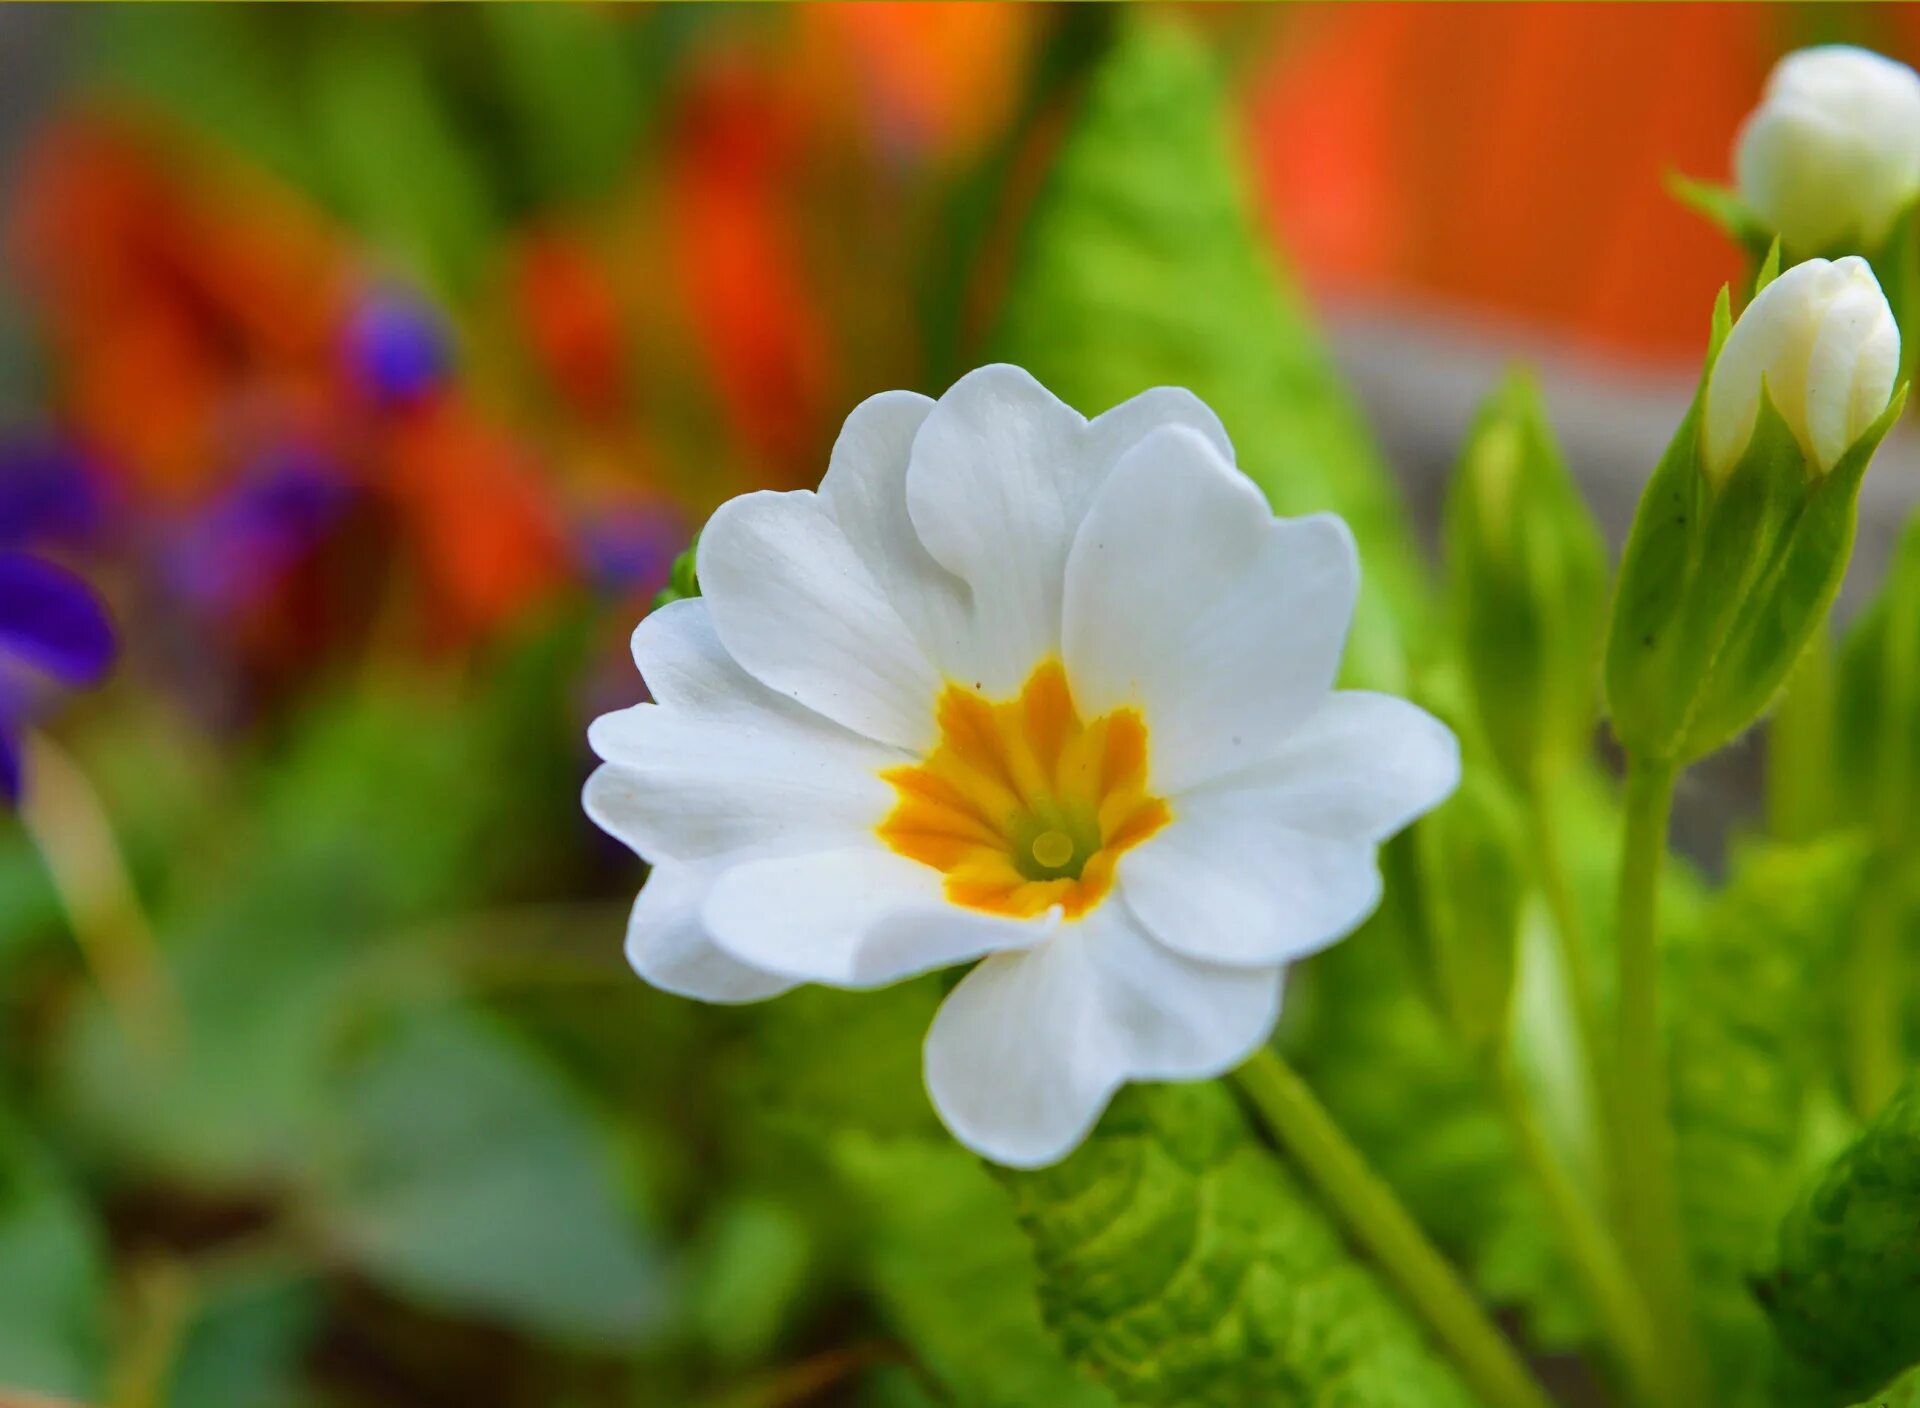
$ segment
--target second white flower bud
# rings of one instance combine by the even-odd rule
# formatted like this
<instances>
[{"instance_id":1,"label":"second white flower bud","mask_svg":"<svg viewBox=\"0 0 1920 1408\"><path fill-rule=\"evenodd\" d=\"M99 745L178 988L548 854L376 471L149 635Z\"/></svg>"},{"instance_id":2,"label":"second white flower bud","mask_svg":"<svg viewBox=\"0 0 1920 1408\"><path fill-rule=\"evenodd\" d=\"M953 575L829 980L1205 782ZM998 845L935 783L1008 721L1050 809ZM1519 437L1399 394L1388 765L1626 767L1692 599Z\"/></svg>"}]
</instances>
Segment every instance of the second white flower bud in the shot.
<instances>
[{"instance_id":1,"label":"second white flower bud","mask_svg":"<svg viewBox=\"0 0 1920 1408\"><path fill-rule=\"evenodd\" d=\"M1784 271L1755 297L1730 330L1709 377L1704 408L1703 449L1708 474L1722 480L1747 449L1757 420L1762 385L1817 473L1827 472L1887 408L1900 362L1900 335L1894 316L1869 264L1857 255L1836 260L1812 259Z\"/></svg>"},{"instance_id":2,"label":"second white flower bud","mask_svg":"<svg viewBox=\"0 0 1920 1408\"><path fill-rule=\"evenodd\" d=\"M1920 76L1903 64L1857 47L1827 44L1790 53L1772 71L1762 101L1740 132L1735 154L1736 178L1743 201L1773 228L1792 257L1849 250L1872 253L1885 238L1895 218L1920 192Z\"/></svg>"}]
</instances>

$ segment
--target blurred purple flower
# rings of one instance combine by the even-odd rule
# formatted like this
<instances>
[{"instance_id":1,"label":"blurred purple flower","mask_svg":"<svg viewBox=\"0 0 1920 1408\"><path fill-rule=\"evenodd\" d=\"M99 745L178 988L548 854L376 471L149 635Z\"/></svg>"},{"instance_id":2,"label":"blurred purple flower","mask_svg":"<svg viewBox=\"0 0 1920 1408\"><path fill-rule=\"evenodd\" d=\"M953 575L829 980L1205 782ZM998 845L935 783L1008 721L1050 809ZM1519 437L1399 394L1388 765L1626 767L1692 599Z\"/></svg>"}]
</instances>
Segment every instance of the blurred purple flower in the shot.
<instances>
[{"instance_id":1,"label":"blurred purple flower","mask_svg":"<svg viewBox=\"0 0 1920 1408\"><path fill-rule=\"evenodd\" d=\"M437 312L423 300L393 289L377 289L363 296L350 317L345 334L345 352L351 376L382 405L398 405L414 402L439 385L449 368L450 354L446 332Z\"/></svg>"},{"instance_id":2,"label":"blurred purple flower","mask_svg":"<svg viewBox=\"0 0 1920 1408\"><path fill-rule=\"evenodd\" d=\"M27 549L49 542L79 540L97 521L97 501L79 456L58 444L32 443L0 450L0 798L17 802L21 787L20 736L28 716L38 676L75 688L96 684L110 668L115 649L114 635L103 604L88 583L76 573Z\"/></svg>"},{"instance_id":3,"label":"blurred purple flower","mask_svg":"<svg viewBox=\"0 0 1920 1408\"><path fill-rule=\"evenodd\" d=\"M682 514L668 505L629 504L607 507L579 526L576 537L583 575L594 588L607 594L650 595L664 586L676 557L691 537Z\"/></svg>"},{"instance_id":4,"label":"blurred purple flower","mask_svg":"<svg viewBox=\"0 0 1920 1408\"><path fill-rule=\"evenodd\" d=\"M164 569L169 583L195 605L224 615L269 589L288 570L298 563L338 521L353 491L320 455L300 448L288 448L261 461L223 494L187 521L166 548Z\"/></svg>"}]
</instances>

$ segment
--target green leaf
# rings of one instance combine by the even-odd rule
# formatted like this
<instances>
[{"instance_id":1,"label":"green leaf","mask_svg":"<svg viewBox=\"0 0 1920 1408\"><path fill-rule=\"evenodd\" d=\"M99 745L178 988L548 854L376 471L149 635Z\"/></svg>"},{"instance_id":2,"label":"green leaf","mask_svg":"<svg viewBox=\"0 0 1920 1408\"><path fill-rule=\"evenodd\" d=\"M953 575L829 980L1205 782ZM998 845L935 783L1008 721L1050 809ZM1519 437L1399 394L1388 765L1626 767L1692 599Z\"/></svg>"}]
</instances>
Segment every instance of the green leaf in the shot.
<instances>
[{"instance_id":1,"label":"green leaf","mask_svg":"<svg viewBox=\"0 0 1920 1408\"><path fill-rule=\"evenodd\" d=\"M1869 855L1858 839L1842 838L1805 845L1755 844L1736 853L1731 884L1714 901L1694 934L1671 949L1672 1075L1680 1196L1693 1254L1694 1290L1720 1403L1765 1403L1780 1369L1761 1307L1752 1294L1751 1277L1768 1261L1777 1224L1810 1162L1830 1150L1836 1109L1830 1082L1836 1038L1831 1010L1817 995L1832 991Z\"/></svg>"},{"instance_id":2,"label":"green leaf","mask_svg":"<svg viewBox=\"0 0 1920 1408\"><path fill-rule=\"evenodd\" d=\"M1014 1220L1010 1198L977 1159L946 1139L880 1138L849 1131L830 1140L833 1163L852 1191L871 1211L866 1240L867 1279L886 1319L957 1402L973 1408L1112 1408L1113 1396L1069 1363L1041 1320L1032 1250Z\"/></svg>"},{"instance_id":3,"label":"green leaf","mask_svg":"<svg viewBox=\"0 0 1920 1408\"><path fill-rule=\"evenodd\" d=\"M662 1290L652 1249L614 1176L610 1149L581 1100L523 1044L497 1023L456 1008L436 1008L405 1016L342 1076L346 1134L314 1170L313 1214L331 1245L393 1291L433 1306L491 1317L569 1342L629 1344L644 1338L661 1318Z\"/></svg>"},{"instance_id":4,"label":"green leaf","mask_svg":"<svg viewBox=\"0 0 1920 1408\"><path fill-rule=\"evenodd\" d=\"M1675 172L1669 172L1666 182L1668 189L1678 201L1700 214L1717 227L1756 262L1760 261L1775 238L1771 228L1730 188L1713 183L1698 181Z\"/></svg>"},{"instance_id":5,"label":"green leaf","mask_svg":"<svg viewBox=\"0 0 1920 1408\"><path fill-rule=\"evenodd\" d=\"M685 1304L700 1342L724 1364L743 1364L755 1361L771 1350L806 1291L813 1247L811 1229L793 1211L770 1198L752 1195L726 1198L710 1217L698 1248Z\"/></svg>"},{"instance_id":6,"label":"green leaf","mask_svg":"<svg viewBox=\"0 0 1920 1408\"><path fill-rule=\"evenodd\" d=\"M1403 675L1401 639L1413 640L1427 609L1419 556L1381 460L1251 208L1246 174L1212 58L1200 39L1164 16L1128 15L1111 53L1100 64L1032 215L993 346L996 355L1024 366L1070 403L1092 414L1154 385L1190 387L1220 415L1237 448L1239 462L1282 515L1333 509L1354 529L1364 563L1362 599L1349 645L1348 672L1357 681L1391 685Z\"/></svg>"},{"instance_id":7,"label":"green leaf","mask_svg":"<svg viewBox=\"0 0 1920 1408\"><path fill-rule=\"evenodd\" d=\"M1920 200L1909 204L1894 222L1883 245L1870 257L1873 269L1896 319L1901 335L1901 354L1898 381L1904 383L1912 380L1916 367L1920 365Z\"/></svg>"},{"instance_id":8,"label":"green leaf","mask_svg":"<svg viewBox=\"0 0 1920 1408\"><path fill-rule=\"evenodd\" d=\"M1107 1383L1123 1403L1188 1408L1242 1408L1242 1404L1444 1408L1473 1401L1400 1304L1350 1251L1320 1208L1279 1159L1255 1141L1229 1093L1218 1084L1133 1087L1119 1096L1091 1138L1064 1163L1041 1172L1004 1174L1039 1260L1042 1311L1071 1356Z\"/></svg>"},{"instance_id":9,"label":"green leaf","mask_svg":"<svg viewBox=\"0 0 1920 1408\"><path fill-rule=\"evenodd\" d=\"M1920 1358L1920 1184L1920 1080L1912 1081L1820 1175L1781 1224L1778 1265L1761 1288L1772 1322L1783 1343L1829 1378L1836 1390L1860 1394Z\"/></svg>"},{"instance_id":10,"label":"green leaf","mask_svg":"<svg viewBox=\"0 0 1920 1408\"><path fill-rule=\"evenodd\" d=\"M199 1305L185 1332L167 1381L166 1402L174 1408L304 1408L313 1398L305 1383L305 1359L322 1324L324 1299L314 1279L302 1274L258 1273L222 1286Z\"/></svg>"},{"instance_id":11,"label":"green leaf","mask_svg":"<svg viewBox=\"0 0 1920 1408\"><path fill-rule=\"evenodd\" d=\"M472 12L489 41L503 94L511 109L520 162L537 205L600 200L614 189L633 155L643 101L637 67L622 40L630 17L582 6L499 6Z\"/></svg>"},{"instance_id":12,"label":"green leaf","mask_svg":"<svg viewBox=\"0 0 1920 1408\"><path fill-rule=\"evenodd\" d=\"M1854 1408L1920 1408L1920 1366L1916 1365Z\"/></svg>"},{"instance_id":13,"label":"green leaf","mask_svg":"<svg viewBox=\"0 0 1920 1408\"><path fill-rule=\"evenodd\" d=\"M107 1006L92 996L77 1004L59 1045L58 1086L65 1112L81 1135L127 1173L148 1172L202 1189L248 1189L279 1184L302 1168L325 1115L322 1081L330 1053L342 1030L354 974L334 936L316 928L296 897L283 908L267 904L263 902L181 932L169 954L169 980L183 1014L178 1040L157 1053L130 1041Z\"/></svg>"},{"instance_id":14,"label":"green leaf","mask_svg":"<svg viewBox=\"0 0 1920 1408\"><path fill-rule=\"evenodd\" d=\"M799 1195L815 1168L823 1172L833 1195L831 1204L808 1207L810 1226L838 1228L858 1282L887 1324L959 1404L1013 1408L1056 1403L1065 1408L1098 1408L1112 1399L1069 1364L1040 1320L1031 1248L1015 1222L1008 1194L937 1122L924 1089L920 1048L948 983L936 975L868 994L805 988L755 1012L754 1048L742 1090L753 1118L747 1137L755 1157L771 1158L783 1197Z\"/></svg>"},{"instance_id":15,"label":"green leaf","mask_svg":"<svg viewBox=\"0 0 1920 1408\"><path fill-rule=\"evenodd\" d=\"M76 1399L93 1398L104 1370L109 1289L103 1236L86 1204L50 1160L11 1125L0 1121L0 1387Z\"/></svg>"},{"instance_id":16,"label":"green leaf","mask_svg":"<svg viewBox=\"0 0 1920 1408\"><path fill-rule=\"evenodd\" d=\"M473 133L459 131L444 104L443 90L428 81L421 47L388 24L323 27L307 47L308 115L325 175L325 193L362 235L399 262L407 272L443 298L456 303L477 288L487 270L496 234L497 213L486 169L475 159Z\"/></svg>"},{"instance_id":17,"label":"green leaf","mask_svg":"<svg viewBox=\"0 0 1920 1408\"><path fill-rule=\"evenodd\" d=\"M1906 524L1877 596L1849 630L1842 648L1831 732L1833 755L1826 761L1841 774L1836 793L1850 819L1868 825L1889 847L1902 852L1920 838L1920 514Z\"/></svg>"},{"instance_id":18,"label":"green leaf","mask_svg":"<svg viewBox=\"0 0 1920 1408\"><path fill-rule=\"evenodd\" d=\"M1588 754L1598 708L1600 644L1605 612L1608 569L1605 544L1552 436L1537 386L1524 375L1511 374L1484 404L1463 450L1449 490L1445 518L1446 554L1454 619L1472 700L1492 754L1514 785L1531 791Z\"/></svg>"}]
</instances>

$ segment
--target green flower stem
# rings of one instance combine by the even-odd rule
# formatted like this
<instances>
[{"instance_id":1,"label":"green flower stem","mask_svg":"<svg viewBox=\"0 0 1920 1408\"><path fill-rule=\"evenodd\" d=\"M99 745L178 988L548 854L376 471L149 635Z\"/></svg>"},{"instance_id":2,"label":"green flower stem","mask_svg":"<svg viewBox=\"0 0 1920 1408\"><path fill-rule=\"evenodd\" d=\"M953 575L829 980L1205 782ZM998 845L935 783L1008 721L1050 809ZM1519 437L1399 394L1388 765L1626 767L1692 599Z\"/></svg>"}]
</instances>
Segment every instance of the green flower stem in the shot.
<instances>
[{"instance_id":1,"label":"green flower stem","mask_svg":"<svg viewBox=\"0 0 1920 1408\"><path fill-rule=\"evenodd\" d=\"M1863 899L1849 959L1847 1037L1850 1087L1855 1107L1862 1119L1871 1119L1890 1099L1906 1074L1901 1026L1906 984L1900 963L1900 910L1895 869L1885 866L1876 867L1872 884Z\"/></svg>"},{"instance_id":2,"label":"green flower stem","mask_svg":"<svg viewBox=\"0 0 1920 1408\"><path fill-rule=\"evenodd\" d=\"M1446 1259L1438 1252L1384 1181L1372 1170L1303 1081L1271 1048L1263 1048L1238 1069L1235 1079L1275 1140L1336 1212L1356 1241L1365 1249L1418 1312L1488 1408L1549 1408L1549 1401L1502 1333L1494 1326Z\"/></svg>"},{"instance_id":3,"label":"green flower stem","mask_svg":"<svg viewBox=\"0 0 1920 1408\"><path fill-rule=\"evenodd\" d=\"M25 739L26 765L34 782L21 801L17 818L37 850L83 958L124 1035L143 1057L165 1061L177 1055L185 1034L185 1020L103 804L79 764L47 735L35 733Z\"/></svg>"},{"instance_id":4,"label":"green flower stem","mask_svg":"<svg viewBox=\"0 0 1920 1408\"><path fill-rule=\"evenodd\" d=\"M1662 1382L1663 1368L1651 1314L1607 1226L1577 1187L1541 1127L1536 1112L1511 1060L1498 1052L1490 1058L1488 1078L1500 1101L1521 1159L1538 1188L1559 1241L1588 1304L1617 1357L1635 1403L1652 1404L1674 1401Z\"/></svg>"},{"instance_id":5,"label":"green flower stem","mask_svg":"<svg viewBox=\"0 0 1920 1408\"><path fill-rule=\"evenodd\" d=\"M1594 1119L1599 1124L1601 1145L1605 1147L1610 1118L1607 1105L1610 1087L1604 1062L1605 1042L1601 1024L1601 1015L1583 923L1568 879L1553 808L1542 787L1529 788L1528 806L1538 869L1564 975Z\"/></svg>"},{"instance_id":6,"label":"green flower stem","mask_svg":"<svg viewBox=\"0 0 1920 1408\"><path fill-rule=\"evenodd\" d=\"M1626 1253L1655 1319L1667 1383L1678 1386L1671 1403L1689 1405L1706 1402L1701 1361L1692 1322L1689 1267L1680 1215L1666 1048L1659 993L1662 958L1656 914L1677 770L1671 762L1629 757L1618 904L1619 994L1612 1137L1613 1191Z\"/></svg>"}]
</instances>

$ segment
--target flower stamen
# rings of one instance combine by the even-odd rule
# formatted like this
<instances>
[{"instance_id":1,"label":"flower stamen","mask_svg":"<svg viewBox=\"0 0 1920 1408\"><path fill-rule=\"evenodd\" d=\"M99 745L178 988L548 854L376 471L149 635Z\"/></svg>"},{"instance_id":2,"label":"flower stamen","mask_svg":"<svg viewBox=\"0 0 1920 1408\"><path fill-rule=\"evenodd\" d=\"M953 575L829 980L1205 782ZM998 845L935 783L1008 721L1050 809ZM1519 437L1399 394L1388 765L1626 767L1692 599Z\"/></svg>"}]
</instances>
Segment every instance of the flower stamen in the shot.
<instances>
[{"instance_id":1,"label":"flower stamen","mask_svg":"<svg viewBox=\"0 0 1920 1408\"><path fill-rule=\"evenodd\" d=\"M1069 919L1085 914L1110 890L1117 856L1164 826L1171 815L1164 801L1147 790L1147 734L1139 713L1122 708L1086 723L1077 713L1062 665L1050 660L1037 667L1014 699L996 702L951 683L938 702L939 742L923 762L884 773L900 800L877 830L890 849L943 871L947 897L958 905L1028 918L1058 906Z\"/></svg>"}]
</instances>

